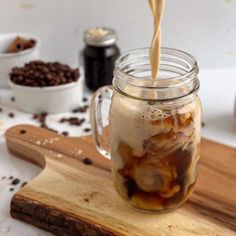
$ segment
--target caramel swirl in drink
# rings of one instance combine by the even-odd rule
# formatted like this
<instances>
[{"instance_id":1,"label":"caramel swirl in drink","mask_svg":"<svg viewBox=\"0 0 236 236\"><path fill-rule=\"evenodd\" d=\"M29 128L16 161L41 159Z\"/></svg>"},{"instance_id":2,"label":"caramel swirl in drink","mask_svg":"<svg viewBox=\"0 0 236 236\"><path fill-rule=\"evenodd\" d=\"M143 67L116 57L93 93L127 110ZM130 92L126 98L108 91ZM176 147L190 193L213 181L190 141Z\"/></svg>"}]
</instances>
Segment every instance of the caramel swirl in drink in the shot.
<instances>
[{"instance_id":1,"label":"caramel swirl in drink","mask_svg":"<svg viewBox=\"0 0 236 236\"><path fill-rule=\"evenodd\" d=\"M117 94L113 99L111 111L112 140L113 176L115 186L120 195L136 208L157 211L166 211L175 208L183 203L191 194L196 181L196 173L199 156L200 129L201 117L201 106L198 98L179 107L164 108L160 110L159 103L147 105L142 101L128 99Z\"/></svg>"}]
</instances>

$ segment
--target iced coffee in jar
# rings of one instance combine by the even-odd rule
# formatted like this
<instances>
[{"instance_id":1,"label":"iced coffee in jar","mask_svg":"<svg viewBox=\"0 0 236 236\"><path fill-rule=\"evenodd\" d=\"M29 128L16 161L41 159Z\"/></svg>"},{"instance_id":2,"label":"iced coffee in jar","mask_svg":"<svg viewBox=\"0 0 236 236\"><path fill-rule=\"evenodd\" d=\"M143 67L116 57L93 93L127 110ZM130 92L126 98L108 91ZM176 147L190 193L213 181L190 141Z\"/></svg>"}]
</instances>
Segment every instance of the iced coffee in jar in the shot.
<instances>
[{"instance_id":1,"label":"iced coffee in jar","mask_svg":"<svg viewBox=\"0 0 236 236\"><path fill-rule=\"evenodd\" d=\"M188 199L192 192L196 182L198 165L201 124L201 105L198 95L199 86L197 61L189 54L175 49L162 48L158 80L152 80L149 56L149 49L139 49L128 52L118 59L114 73L113 88L106 87L101 89L95 94L92 105L91 118L98 150L103 154L112 158L112 177L115 188L121 197L135 208L150 211L164 212L178 207ZM109 116L109 124L110 134L109 139L110 149L106 148L103 130L109 129L102 123L101 103L112 94L112 98Z\"/></svg>"}]
</instances>

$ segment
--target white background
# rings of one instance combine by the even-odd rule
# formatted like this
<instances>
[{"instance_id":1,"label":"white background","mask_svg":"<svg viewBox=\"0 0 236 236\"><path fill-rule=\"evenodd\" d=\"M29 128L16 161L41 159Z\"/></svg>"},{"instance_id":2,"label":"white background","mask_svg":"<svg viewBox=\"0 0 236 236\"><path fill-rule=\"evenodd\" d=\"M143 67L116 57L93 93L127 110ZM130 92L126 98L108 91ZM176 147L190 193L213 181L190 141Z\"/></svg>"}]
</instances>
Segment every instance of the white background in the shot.
<instances>
[{"instance_id":1,"label":"white background","mask_svg":"<svg viewBox=\"0 0 236 236\"><path fill-rule=\"evenodd\" d=\"M127 50L139 47L148 46L152 35L152 20L148 4L148 0L0 0L0 33L16 31L34 33L43 39L42 52L42 56L46 59L60 60L69 64L77 62L78 58L78 51L83 48L82 35L84 30L89 27L102 25L112 27L117 30L119 38L119 45L123 52ZM166 0L166 10L163 25L163 45L186 50L196 56L199 62L201 68L206 67L227 67L236 68L236 0Z\"/></svg>"}]
</instances>

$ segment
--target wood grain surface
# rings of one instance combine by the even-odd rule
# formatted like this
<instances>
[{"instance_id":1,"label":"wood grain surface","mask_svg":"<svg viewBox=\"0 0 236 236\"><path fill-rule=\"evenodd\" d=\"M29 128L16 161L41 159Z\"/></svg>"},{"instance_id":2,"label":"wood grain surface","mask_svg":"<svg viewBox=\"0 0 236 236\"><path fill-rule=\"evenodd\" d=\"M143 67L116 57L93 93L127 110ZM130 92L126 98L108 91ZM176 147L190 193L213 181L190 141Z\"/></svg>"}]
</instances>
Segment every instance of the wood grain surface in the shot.
<instances>
[{"instance_id":1,"label":"wood grain surface","mask_svg":"<svg viewBox=\"0 0 236 236\"><path fill-rule=\"evenodd\" d=\"M112 185L110 171L110 161L104 158L97 152L90 136L77 138L63 137L42 129L26 125L12 127L6 133L6 138L9 151L19 157L43 167L42 173L14 195L11 204L11 215L14 217L49 231L56 235L67 236L81 235L90 236L114 235L131 236L190 236L194 235L215 236L227 236L236 235L236 149L212 142L204 139L201 145L201 158L197 185L194 193L185 205L173 212L164 214L149 214L138 211L132 208L118 196ZM93 165L84 165L83 160L86 156L93 160Z\"/></svg>"}]
</instances>

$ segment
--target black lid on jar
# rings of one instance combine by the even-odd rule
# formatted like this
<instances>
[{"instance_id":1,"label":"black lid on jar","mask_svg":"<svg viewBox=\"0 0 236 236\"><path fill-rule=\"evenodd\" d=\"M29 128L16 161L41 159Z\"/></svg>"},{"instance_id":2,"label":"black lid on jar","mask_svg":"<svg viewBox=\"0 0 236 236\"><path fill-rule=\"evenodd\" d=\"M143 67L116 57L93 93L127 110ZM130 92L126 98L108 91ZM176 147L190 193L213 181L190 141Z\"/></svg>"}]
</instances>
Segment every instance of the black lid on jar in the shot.
<instances>
[{"instance_id":1,"label":"black lid on jar","mask_svg":"<svg viewBox=\"0 0 236 236\"><path fill-rule=\"evenodd\" d=\"M113 29L105 27L96 27L88 29L84 32L84 42L88 45L92 46L96 46L100 47L114 45L117 40L117 38L116 31Z\"/></svg>"}]
</instances>

